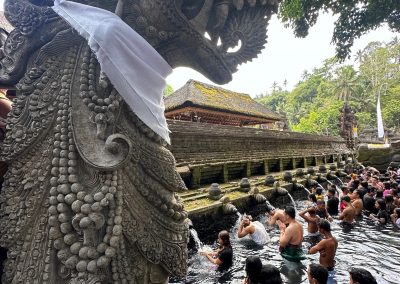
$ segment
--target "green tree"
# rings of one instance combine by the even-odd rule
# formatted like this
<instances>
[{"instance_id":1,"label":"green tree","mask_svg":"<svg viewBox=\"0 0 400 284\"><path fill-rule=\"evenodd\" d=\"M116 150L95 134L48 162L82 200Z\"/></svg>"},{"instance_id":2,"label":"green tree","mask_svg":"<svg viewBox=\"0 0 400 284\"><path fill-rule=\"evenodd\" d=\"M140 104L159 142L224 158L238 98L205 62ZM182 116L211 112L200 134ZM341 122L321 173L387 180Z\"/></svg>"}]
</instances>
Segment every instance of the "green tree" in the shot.
<instances>
[{"instance_id":1,"label":"green tree","mask_svg":"<svg viewBox=\"0 0 400 284\"><path fill-rule=\"evenodd\" d=\"M356 113L360 133L365 128L376 128L376 104L377 96L381 94L381 103L384 122L385 127L400 132L400 44L396 38L387 44L375 42L371 43L359 53L353 65L345 65L335 58L330 58L324 61L321 67L314 69L305 75L292 91L283 91L279 90L274 93L261 97L257 100L269 108L286 116L291 128L295 131L335 135L339 133L338 125L339 117L339 111L345 100Z\"/></svg>"},{"instance_id":2,"label":"green tree","mask_svg":"<svg viewBox=\"0 0 400 284\"><path fill-rule=\"evenodd\" d=\"M332 0L283 0L280 7L279 15L282 21L288 26L292 27L296 36L300 37L304 37L308 35L309 28L316 23L320 13L329 11L337 17L333 34L332 41L336 46L336 51L338 58L343 59L347 58L350 54L350 50L355 40L372 29L373 30L385 23L394 31L400 32L400 0Z\"/></svg>"},{"instance_id":3,"label":"green tree","mask_svg":"<svg viewBox=\"0 0 400 284\"><path fill-rule=\"evenodd\" d=\"M346 65L337 70L337 77L334 82L335 86L334 87L334 92L339 100L341 100L345 102L347 102L356 91L356 88L358 83L358 79L356 75L356 73L352 66L348 65Z\"/></svg>"}]
</instances>

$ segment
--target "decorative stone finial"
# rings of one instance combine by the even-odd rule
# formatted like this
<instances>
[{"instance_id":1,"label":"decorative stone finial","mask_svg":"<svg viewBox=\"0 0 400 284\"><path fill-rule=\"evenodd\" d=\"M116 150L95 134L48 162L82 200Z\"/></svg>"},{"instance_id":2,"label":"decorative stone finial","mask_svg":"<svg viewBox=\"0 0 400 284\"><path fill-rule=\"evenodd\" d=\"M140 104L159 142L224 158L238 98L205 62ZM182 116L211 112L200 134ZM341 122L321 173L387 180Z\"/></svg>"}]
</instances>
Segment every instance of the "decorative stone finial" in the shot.
<instances>
[{"instance_id":1,"label":"decorative stone finial","mask_svg":"<svg viewBox=\"0 0 400 284\"><path fill-rule=\"evenodd\" d=\"M248 178L242 178L239 185L240 186L239 190L243 192L249 192L250 190L250 183Z\"/></svg>"},{"instance_id":2,"label":"decorative stone finial","mask_svg":"<svg viewBox=\"0 0 400 284\"><path fill-rule=\"evenodd\" d=\"M293 177L292 173L290 171L286 171L285 173L284 171L283 180L287 182L291 182Z\"/></svg>"},{"instance_id":3,"label":"decorative stone finial","mask_svg":"<svg viewBox=\"0 0 400 284\"><path fill-rule=\"evenodd\" d=\"M303 177L304 175L305 174L303 169L302 168L298 168L300 169L297 169L295 175L298 177Z\"/></svg>"},{"instance_id":4,"label":"decorative stone finial","mask_svg":"<svg viewBox=\"0 0 400 284\"><path fill-rule=\"evenodd\" d=\"M315 174L315 170L314 167L310 166L309 168L308 166L307 172L308 174L313 175Z\"/></svg>"},{"instance_id":5,"label":"decorative stone finial","mask_svg":"<svg viewBox=\"0 0 400 284\"><path fill-rule=\"evenodd\" d=\"M268 175L265 179L265 185L270 186L274 185L275 179L272 175Z\"/></svg>"},{"instance_id":6,"label":"decorative stone finial","mask_svg":"<svg viewBox=\"0 0 400 284\"><path fill-rule=\"evenodd\" d=\"M208 191L209 194L208 197L209 198L213 200L219 200L221 198L222 194L222 192L220 188L218 183L212 183Z\"/></svg>"}]
</instances>

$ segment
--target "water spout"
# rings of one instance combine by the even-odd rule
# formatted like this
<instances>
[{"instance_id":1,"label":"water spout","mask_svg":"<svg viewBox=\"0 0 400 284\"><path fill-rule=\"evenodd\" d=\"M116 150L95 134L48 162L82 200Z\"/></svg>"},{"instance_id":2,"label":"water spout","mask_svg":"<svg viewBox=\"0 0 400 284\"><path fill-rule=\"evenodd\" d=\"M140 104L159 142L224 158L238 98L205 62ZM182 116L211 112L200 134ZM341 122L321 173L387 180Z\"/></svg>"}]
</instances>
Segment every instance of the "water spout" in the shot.
<instances>
[{"instance_id":1,"label":"water spout","mask_svg":"<svg viewBox=\"0 0 400 284\"><path fill-rule=\"evenodd\" d=\"M255 200L257 204L259 204L263 203L267 200L266 197L259 193L259 191L257 187L254 187L254 188L250 190L249 195Z\"/></svg>"},{"instance_id":2,"label":"water spout","mask_svg":"<svg viewBox=\"0 0 400 284\"><path fill-rule=\"evenodd\" d=\"M222 204L222 213L225 215L233 214L238 212L237 208L232 204L231 205L229 197L225 196L226 197L223 197L219 200Z\"/></svg>"},{"instance_id":3,"label":"water spout","mask_svg":"<svg viewBox=\"0 0 400 284\"><path fill-rule=\"evenodd\" d=\"M344 185L344 184L340 178L336 177L335 180L338 181L340 186Z\"/></svg>"},{"instance_id":4,"label":"water spout","mask_svg":"<svg viewBox=\"0 0 400 284\"><path fill-rule=\"evenodd\" d=\"M289 193L288 192L285 188L280 187L280 184L277 180L274 184L274 189L276 190L277 194L283 196Z\"/></svg>"},{"instance_id":5,"label":"water spout","mask_svg":"<svg viewBox=\"0 0 400 284\"><path fill-rule=\"evenodd\" d=\"M304 184L299 183L295 185L297 186L297 187L302 189L306 191L308 193L306 194L311 194L311 193L308 188L303 185Z\"/></svg>"},{"instance_id":6,"label":"water spout","mask_svg":"<svg viewBox=\"0 0 400 284\"><path fill-rule=\"evenodd\" d=\"M222 205L222 211L224 215L231 215L229 214L237 213L238 211L236 207L232 204L231 203L227 203Z\"/></svg>"}]
</instances>

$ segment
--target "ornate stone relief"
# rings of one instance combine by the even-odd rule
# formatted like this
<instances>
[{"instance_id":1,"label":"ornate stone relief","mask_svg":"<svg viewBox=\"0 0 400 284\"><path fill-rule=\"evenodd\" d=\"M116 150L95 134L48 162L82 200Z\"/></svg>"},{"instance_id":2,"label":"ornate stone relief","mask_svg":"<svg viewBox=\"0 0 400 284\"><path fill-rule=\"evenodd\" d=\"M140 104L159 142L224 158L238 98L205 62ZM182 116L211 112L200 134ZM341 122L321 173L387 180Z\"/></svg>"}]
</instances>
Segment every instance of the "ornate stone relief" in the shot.
<instances>
[{"instance_id":1,"label":"ornate stone relief","mask_svg":"<svg viewBox=\"0 0 400 284\"><path fill-rule=\"evenodd\" d=\"M10 164L0 195L0 245L9 251L2 276L3 283L167 283L169 275L185 276L186 270L188 231L185 221L187 214L177 193L187 189L175 169L175 159L165 147L164 141L138 119L130 110L102 72L96 59L83 39L51 10L52 1L5 0L5 16L15 28L6 41L0 72L0 84L16 86L18 95L7 121L7 136L1 147L1 159ZM193 67L219 83L229 81L238 64L255 58L265 43L265 30L269 18L278 6L274 1L220 1L125 0L122 18L152 44L173 67L183 65ZM113 11L117 3L111 0L79 1ZM240 39L242 46L237 52L229 53L228 48L237 44ZM210 32L211 40L204 38L205 31Z\"/></svg>"}]
</instances>

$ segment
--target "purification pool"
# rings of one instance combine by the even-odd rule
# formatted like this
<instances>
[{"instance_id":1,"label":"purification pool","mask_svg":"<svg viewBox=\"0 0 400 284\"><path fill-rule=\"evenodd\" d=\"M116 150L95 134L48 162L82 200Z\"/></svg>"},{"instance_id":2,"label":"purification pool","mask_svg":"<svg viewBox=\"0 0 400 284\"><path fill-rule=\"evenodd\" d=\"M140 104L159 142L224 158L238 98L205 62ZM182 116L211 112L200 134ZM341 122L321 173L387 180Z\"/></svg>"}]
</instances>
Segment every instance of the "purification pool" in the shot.
<instances>
[{"instance_id":1,"label":"purification pool","mask_svg":"<svg viewBox=\"0 0 400 284\"><path fill-rule=\"evenodd\" d=\"M377 225L365 217L358 221L354 228L350 230L342 228L336 218L331 224L333 234L338 240L339 244L336 256L336 279L338 284L349 283L349 276L348 269L353 266L368 269L376 278L379 284L389 283L396 284L400 283L400 231L395 229L390 225L385 227ZM320 254L307 255L307 259L302 261L301 265L294 265L283 260L278 251L279 230L277 225L273 228L265 224L266 218L263 213L259 213L255 218L265 225L272 241L263 247L256 246L250 239L245 238L239 240L236 235L238 223L227 228L230 232L234 255L234 264L230 270L224 273L217 272L213 266L197 253L195 246L189 250L188 273L186 278L171 280L170 283L243 283L245 276L244 267L246 258L251 255L258 255L264 263L269 263L279 268L284 283L308 283L306 270L310 262L318 263ZM216 239L218 232L212 231L208 237L203 237L204 245L215 248L216 244L211 235ZM308 201L295 201L297 209L301 210L309 205ZM306 251L311 243L306 237L302 245ZM304 231L306 236L307 228L304 221Z\"/></svg>"}]
</instances>

